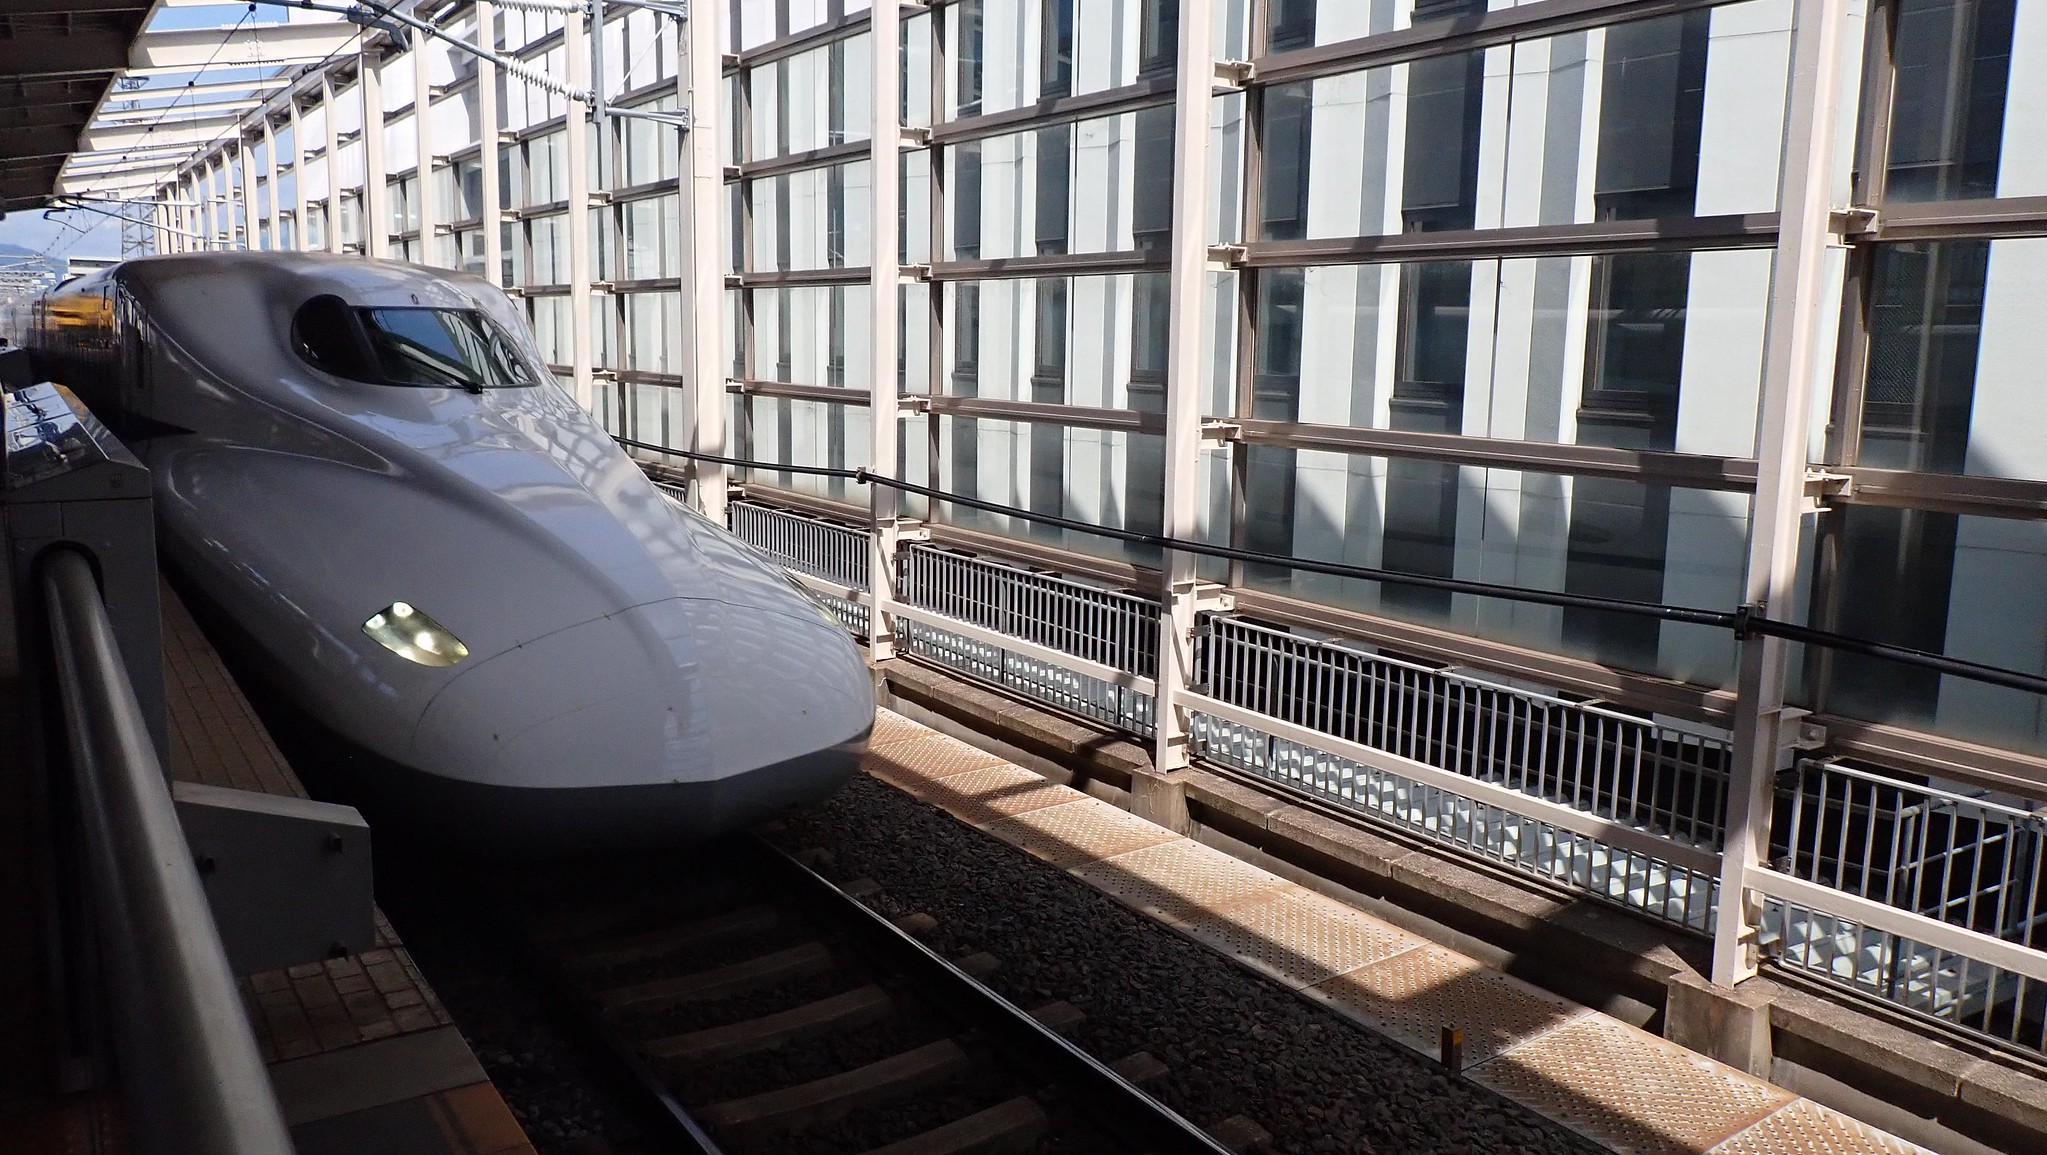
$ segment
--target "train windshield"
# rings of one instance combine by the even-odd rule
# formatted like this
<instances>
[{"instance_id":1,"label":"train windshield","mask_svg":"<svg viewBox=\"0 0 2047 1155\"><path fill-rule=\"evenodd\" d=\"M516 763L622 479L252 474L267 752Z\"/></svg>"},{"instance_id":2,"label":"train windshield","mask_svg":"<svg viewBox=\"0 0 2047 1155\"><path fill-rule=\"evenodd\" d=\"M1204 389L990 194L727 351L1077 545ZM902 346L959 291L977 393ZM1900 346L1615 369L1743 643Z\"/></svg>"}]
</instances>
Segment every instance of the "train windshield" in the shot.
<instances>
[{"instance_id":1,"label":"train windshield","mask_svg":"<svg viewBox=\"0 0 2047 1155\"><path fill-rule=\"evenodd\" d=\"M390 384L463 387L472 389L531 386L536 382L503 333L475 311L415 307L358 309L383 379Z\"/></svg>"},{"instance_id":2,"label":"train windshield","mask_svg":"<svg viewBox=\"0 0 2047 1155\"><path fill-rule=\"evenodd\" d=\"M472 390L534 386L542 379L507 334L478 311L424 307L351 307L335 295L315 297L300 309L294 321L295 342L302 358L335 375L372 383L421 387L452 387Z\"/></svg>"}]
</instances>

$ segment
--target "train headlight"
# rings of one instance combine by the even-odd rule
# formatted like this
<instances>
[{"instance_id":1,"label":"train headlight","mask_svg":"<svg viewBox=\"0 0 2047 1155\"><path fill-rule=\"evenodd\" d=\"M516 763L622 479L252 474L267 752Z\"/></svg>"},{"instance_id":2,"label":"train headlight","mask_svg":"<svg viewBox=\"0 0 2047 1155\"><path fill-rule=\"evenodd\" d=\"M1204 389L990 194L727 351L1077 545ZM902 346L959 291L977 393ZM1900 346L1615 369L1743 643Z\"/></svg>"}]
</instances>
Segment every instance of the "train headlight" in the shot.
<instances>
[{"instance_id":1,"label":"train headlight","mask_svg":"<svg viewBox=\"0 0 2047 1155\"><path fill-rule=\"evenodd\" d=\"M468 656L467 646L422 611L406 602L398 600L367 619L362 628L367 635L389 650L410 661L429 667L450 667Z\"/></svg>"}]
</instances>

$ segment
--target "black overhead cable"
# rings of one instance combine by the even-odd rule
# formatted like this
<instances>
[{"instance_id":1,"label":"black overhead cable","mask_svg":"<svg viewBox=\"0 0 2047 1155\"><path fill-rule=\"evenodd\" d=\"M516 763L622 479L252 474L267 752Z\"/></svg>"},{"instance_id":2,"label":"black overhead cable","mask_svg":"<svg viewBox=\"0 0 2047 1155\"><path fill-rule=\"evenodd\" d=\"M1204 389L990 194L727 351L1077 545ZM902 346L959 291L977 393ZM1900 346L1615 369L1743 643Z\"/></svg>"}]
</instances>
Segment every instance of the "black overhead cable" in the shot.
<instances>
[{"instance_id":1,"label":"black overhead cable","mask_svg":"<svg viewBox=\"0 0 2047 1155\"><path fill-rule=\"evenodd\" d=\"M1738 639L1752 633L1903 663L1991 685L2047 696L2047 677L1768 618L1749 607L1727 611L1549 591L1279 555L1093 524L938 490L868 470L761 462L651 444L613 435L625 447L754 470L836 478L880 485L944 502L1129 543L1332 576L1389 583L1540 605L1593 610L1731 630Z\"/></svg>"}]
</instances>

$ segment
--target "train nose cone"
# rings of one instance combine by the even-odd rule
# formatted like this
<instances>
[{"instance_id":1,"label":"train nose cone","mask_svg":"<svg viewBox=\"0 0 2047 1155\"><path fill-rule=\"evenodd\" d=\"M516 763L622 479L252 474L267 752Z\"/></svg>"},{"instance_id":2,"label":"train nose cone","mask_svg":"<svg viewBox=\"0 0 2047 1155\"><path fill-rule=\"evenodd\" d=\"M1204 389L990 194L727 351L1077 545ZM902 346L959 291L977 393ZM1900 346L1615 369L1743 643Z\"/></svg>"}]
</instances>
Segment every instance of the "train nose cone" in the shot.
<instances>
[{"instance_id":1,"label":"train nose cone","mask_svg":"<svg viewBox=\"0 0 2047 1155\"><path fill-rule=\"evenodd\" d=\"M414 733L412 766L432 767L455 782L463 799L465 825L493 827L533 841L574 840L584 831L604 838L683 839L750 824L783 805L821 800L855 770L874 716L870 673L849 638L819 618L695 598L674 598L564 629L484 661L453 679L430 703Z\"/></svg>"}]
</instances>

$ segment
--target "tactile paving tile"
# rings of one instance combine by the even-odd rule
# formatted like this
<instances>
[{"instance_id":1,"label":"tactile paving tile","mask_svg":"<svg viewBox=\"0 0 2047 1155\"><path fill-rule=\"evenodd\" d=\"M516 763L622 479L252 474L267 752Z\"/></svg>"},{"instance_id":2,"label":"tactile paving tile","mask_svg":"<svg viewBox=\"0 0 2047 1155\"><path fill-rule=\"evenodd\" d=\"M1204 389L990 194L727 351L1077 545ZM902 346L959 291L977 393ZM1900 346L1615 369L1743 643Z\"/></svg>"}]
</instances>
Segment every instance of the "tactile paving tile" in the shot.
<instances>
[{"instance_id":1,"label":"tactile paving tile","mask_svg":"<svg viewBox=\"0 0 2047 1155\"><path fill-rule=\"evenodd\" d=\"M949 736L932 733L924 737L898 742L868 753L863 763L867 772L908 789L914 784L1003 763L1003 759L986 753Z\"/></svg>"},{"instance_id":2,"label":"tactile paving tile","mask_svg":"<svg viewBox=\"0 0 2047 1155\"><path fill-rule=\"evenodd\" d=\"M1038 774L1009 765L998 765L955 774L914 785L911 790L923 800L943 808L968 825L983 826L999 819L1081 799L1084 795L1069 788L1048 781Z\"/></svg>"},{"instance_id":3,"label":"tactile paving tile","mask_svg":"<svg viewBox=\"0 0 2047 1155\"><path fill-rule=\"evenodd\" d=\"M1255 896L1193 917L1178 925L1183 933L1296 990L1417 946L1423 940L1333 900L1290 885L1264 895Z\"/></svg>"},{"instance_id":4,"label":"tactile paving tile","mask_svg":"<svg viewBox=\"0 0 2047 1155\"><path fill-rule=\"evenodd\" d=\"M1283 879L1200 843L1182 838L1075 868L1075 874L1111 896L1140 911L1170 924L1288 885Z\"/></svg>"},{"instance_id":5,"label":"tactile paving tile","mask_svg":"<svg viewBox=\"0 0 2047 1155\"><path fill-rule=\"evenodd\" d=\"M1466 1072L1470 1078L1623 1155L1699 1155L1794 1099L1794 1095L1624 1024L1592 1014L1542 1035Z\"/></svg>"},{"instance_id":6,"label":"tactile paving tile","mask_svg":"<svg viewBox=\"0 0 2047 1155\"><path fill-rule=\"evenodd\" d=\"M982 827L987 832L1063 870L1179 838L1171 832L1136 817L1108 803L1083 796L1076 800L1001 819Z\"/></svg>"},{"instance_id":7,"label":"tactile paving tile","mask_svg":"<svg viewBox=\"0 0 2047 1155\"><path fill-rule=\"evenodd\" d=\"M1439 1057L1443 1027L1464 1029L1466 1064L1482 1063L1507 1049L1591 1011L1484 966L1463 955L1428 943L1329 979L1304 991L1393 1040L1432 1057Z\"/></svg>"},{"instance_id":8,"label":"tactile paving tile","mask_svg":"<svg viewBox=\"0 0 2047 1155\"><path fill-rule=\"evenodd\" d=\"M1799 1099L1710 1150L1713 1155L1932 1155L1927 1149L1887 1134L1809 1100Z\"/></svg>"},{"instance_id":9,"label":"tactile paving tile","mask_svg":"<svg viewBox=\"0 0 2047 1155\"><path fill-rule=\"evenodd\" d=\"M869 749L932 735L934 731L895 712L884 708L877 708L874 726L869 739Z\"/></svg>"}]
</instances>

